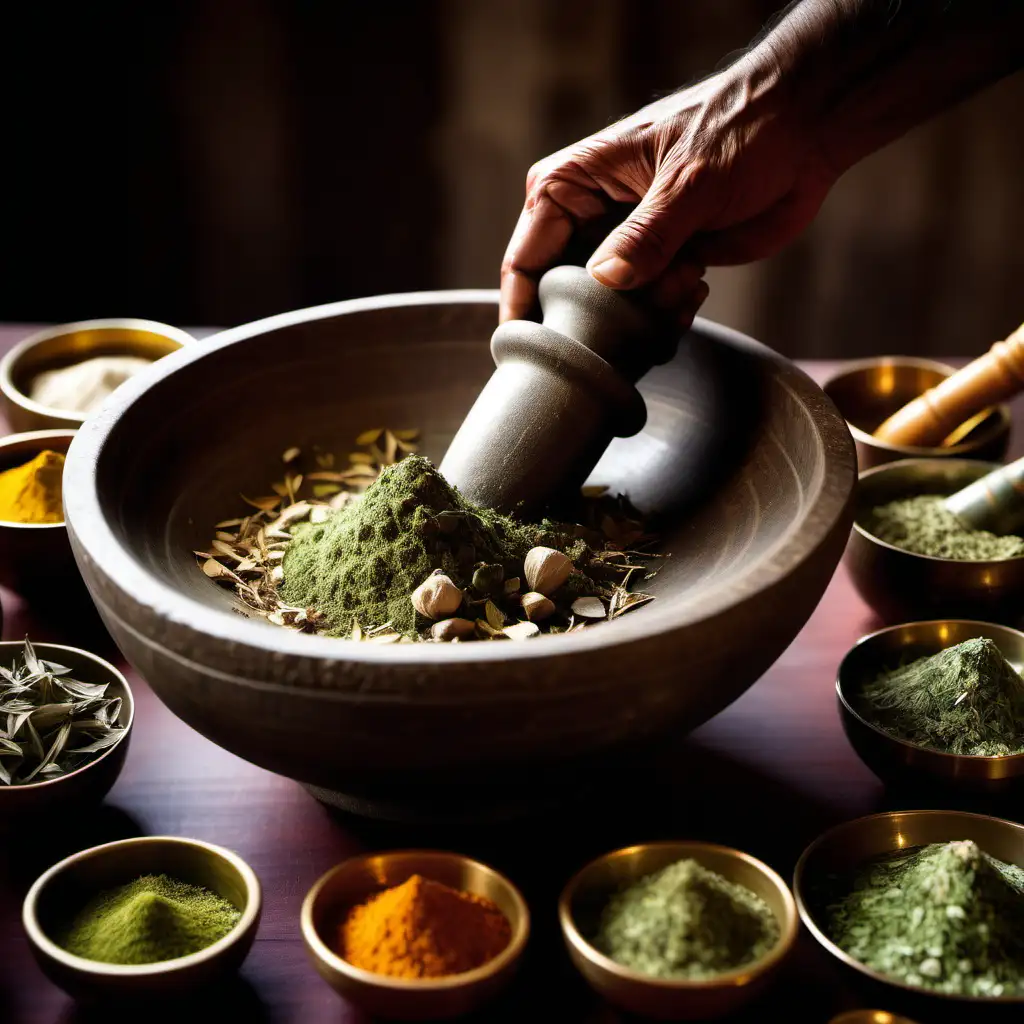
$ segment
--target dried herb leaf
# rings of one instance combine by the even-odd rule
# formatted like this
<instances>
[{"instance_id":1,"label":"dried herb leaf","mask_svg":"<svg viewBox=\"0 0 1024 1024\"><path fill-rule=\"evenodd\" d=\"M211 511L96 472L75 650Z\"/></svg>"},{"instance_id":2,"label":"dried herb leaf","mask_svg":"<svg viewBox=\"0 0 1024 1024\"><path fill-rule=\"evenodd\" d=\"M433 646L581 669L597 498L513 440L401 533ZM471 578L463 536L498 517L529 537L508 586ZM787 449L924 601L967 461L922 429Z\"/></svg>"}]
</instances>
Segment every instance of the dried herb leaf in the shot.
<instances>
[{"instance_id":1,"label":"dried herb leaf","mask_svg":"<svg viewBox=\"0 0 1024 1024\"><path fill-rule=\"evenodd\" d=\"M301 448L294 446L287 449L281 456L283 462L287 464L297 460L301 453Z\"/></svg>"},{"instance_id":2,"label":"dried herb leaf","mask_svg":"<svg viewBox=\"0 0 1024 1024\"><path fill-rule=\"evenodd\" d=\"M358 435L355 440L356 445L372 445L380 438L384 431L382 427L365 431Z\"/></svg>"}]
</instances>

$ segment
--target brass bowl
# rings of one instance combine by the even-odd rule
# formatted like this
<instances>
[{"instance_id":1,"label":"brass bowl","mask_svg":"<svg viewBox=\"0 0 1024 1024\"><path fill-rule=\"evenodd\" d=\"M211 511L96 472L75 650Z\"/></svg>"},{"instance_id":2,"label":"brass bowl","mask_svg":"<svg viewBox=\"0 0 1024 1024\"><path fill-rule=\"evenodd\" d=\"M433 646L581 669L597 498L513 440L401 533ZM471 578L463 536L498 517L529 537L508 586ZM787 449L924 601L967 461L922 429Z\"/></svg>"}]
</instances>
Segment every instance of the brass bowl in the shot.
<instances>
[{"instance_id":1,"label":"brass bowl","mask_svg":"<svg viewBox=\"0 0 1024 1024\"><path fill-rule=\"evenodd\" d=\"M101 1000L176 997L237 969L246 957L256 935L261 911L261 887L256 875L244 860L229 850L198 840L174 837L142 837L114 842L78 852L52 867L37 879L24 899L22 919L34 957L49 980L74 997ZM208 947L190 955L150 964L124 965L98 962L70 954L54 941L55 930L67 923L68 917L98 892L128 883L145 874L164 874L189 883L203 886L227 900L242 912L240 920L228 934Z\"/></svg>"},{"instance_id":2,"label":"brass bowl","mask_svg":"<svg viewBox=\"0 0 1024 1024\"><path fill-rule=\"evenodd\" d=\"M887 623L936 619L963 619L998 622L1016 626L1024 622L1024 557L985 561L966 561L915 554L879 540L862 525L871 509L893 500L925 494L948 496L997 468L998 464L962 459L912 459L879 466L860 474L854 509L854 524L845 558L854 585L867 604Z\"/></svg>"},{"instance_id":3,"label":"brass bowl","mask_svg":"<svg viewBox=\"0 0 1024 1024\"><path fill-rule=\"evenodd\" d=\"M604 998L628 1012L664 1019L705 1019L730 1014L762 993L794 946L799 928L795 901L784 881L768 866L744 852L708 843L671 841L639 845L614 851L589 863L570 880L559 900L559 921L570 957L591 988ZM617 963L593 947L586 937L595 933L599 916L608 899L622 887L687 857L727 879L745 887L763 899L779 921L780 937L773 949L762 958L739 969L705 981L670 980L648 976Z\"/></svg>"},{"instance_id":4,"label":"brass bowl","mask_svg":"<svg viewBox=\"0 0 1024 1024\"><path fill-rule=\"evenodd\" d=\"M185 345L194 344L195 338L178 328L146 320L120 318L84 321L44 329L22 340L0 359L0 391L4 412L13 430L76 429L85 421L85 414L48 407L29 398L30 382L42 372L60 368L91 358L105 355L134 356L155 361Z\"/></svg>"},{"instance_id":5,"label":"brass bowl","mask_svg":"<svg viewBox=\"0 0 1024 1024\"><path fill-rule=\"evenodd\" d=\"M528 909L516 887L496 870L461 855L445 852L412 850L365 855L345 860L320 878L305 897L301 912L301 928L305 945L318 973L339 993L372 1014L391 1019L424 1020L459 1016L483 1005L499 993L512 978L527 941L530 925ZM416 874L459 890L484 896L496 904L508 919L512 934L508 946L495 958L475 970L443 978L405 979L378 974L355 967L336 953L335 934L348 911L384 889L400 885Z\"/></svg>"},{"instance_id":6,"label":"brass bowl","mask_svg":"<svg viewBox=\"0 0 1024 1024\"><path fill-rule=\"evenodd\" d=\"M838 672L836 689L840 715L847 738L864 763L884 781L933 784L949 789L1001 793L1019 786L1024 778L1024 754L990 757L949 754L898 739L863 718L855 708L860 687L901 664L935 654L944 649L972 638L985 637L994 641L1007 661L1020 673L1024 668L1024 633L1005 626L964 620L940 620L910 623L881 630L860 639L843 659Z\"/></svg>"},{"instance_id":7,"label":"brass bowl","mask_svg":"<svg viewBox=\"0 0 1024 1024\"><path fill-rule=\"evenodd\" d=\"M40 658L70 667L74 677L88 683L109 684L108 696L121 698L122 702L117 721L123 730L116 743L74 771L52 779L20 785L0 785L0 833L7 832L38 816L52 819L75 814L102 800L119 776L126 758L134 719L134 700L129 686L123 675L110 663L84 650L68 646L41 642L32 644ZM23 640L0 642L0 666L9 667L23 649Z\"/></svg>"},{"instance_id":8,"label":"brass bowl","mask_svg":"<svg viewBox=\"0 0 1024 1024\"><path fill-rule=\"evenodd\" d=\"M317 795L349 810L393 818L476 819L575 796L655 742L696 727L737 698L770 666L801 628L828 584L848 537L855 466L852 441L836 410L804 373L766 347L718 325L699 319L672 359L639 382L648 407L648 424L637 436L614 440L592 477L660 520L666 559L649 587L657 600L608 624L525 643L377 645L306 635L238 614L237 598L202 575L192 551L210 544L212 524L239 513L239 494L261 494L281 473L281 453L292 444L345 454L366 426L420 427L422 453L437 462L495 366L486 343L498 318L496 292L472 291L374 297L285 314L229 331L166 357L141 379L129 380L79 432L66 467L66 503L70 534L84 577L118 646L174 712L207 737L252 762L315 787Z\"/></svg>"},{"instance_id":9,"label":"brass bowl","mask_svg":"<svg viewBox=\"0 0 1024 1024\"><path fill-rule=\"evenodd\" d=\"M37 524L0 520L0 584L28 596L47 596L52 603L59 603L64 599L55 595L66 588L75 592L76 599L81 596L83 589L64 522ZM46 448L66 455L75 431L62 430L41 430L9 435L0 439L0 472L25 464Z\"/></svg>"},{"instance_id":10,"label":"brass bowl","mask_svg":"<svg viewBox=\"0 0 1024 1024\"><path fill-rule=\"evenodd\" d=\"M972 458L999 462L1005 456L1010 439L1011 415L1008 405L1000 405L968 421L963 437L951 446L925 447L893 444L876 439L872 433L888 418L915 398L953 374L955 368L942 363L920 358L899 356L884 356L860 360L846 364L823 385L823 390L833 401L845 419L855 442L859 469L863 471L887 463L908 458Z\"/></svg>"},{"instance_id":11,"label":"brass bowl","mask_svg":"<svg viewBox=\"0 0 1024 1024\"><path fill-rule=\"evenodd\" d=\"M941 1009L957 1007L965 1016L998 1007L1019 1014L1024 996L974 997L942 994L896 981L863 965L830 940L824 930L823 914L834 875L853 871L870 861L916 847L958 840L973 840L984 852L1004 862L1024 867L1024 826L1002 819L966 812L943 810L919 810L877 814L849 821L827 831L807 847L799 859L794 873L794 890L801 920L817 942L850 971L850 976L894 1008L922 1020L933 1020Z\"/></svg>"}]
</instances>

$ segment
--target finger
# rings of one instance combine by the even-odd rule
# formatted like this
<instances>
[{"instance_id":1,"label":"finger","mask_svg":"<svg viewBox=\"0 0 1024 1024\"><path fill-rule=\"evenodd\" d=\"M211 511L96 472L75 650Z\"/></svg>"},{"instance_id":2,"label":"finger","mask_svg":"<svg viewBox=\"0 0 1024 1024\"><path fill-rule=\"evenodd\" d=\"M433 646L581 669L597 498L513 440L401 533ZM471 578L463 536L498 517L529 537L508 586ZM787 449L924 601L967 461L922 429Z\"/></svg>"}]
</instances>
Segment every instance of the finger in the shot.
<instances>
[{"instance_id":1,"label":"finger","mask_svg":"<svg viewBox=\"0 0 1024 1024\"><path fill-rule=\"evenodd\" d=\"M627 219L610 233L588 261L587 268L596 279L610 287L625 289L641 287L653 281L661 275L682 247L699 227L704 217L704 211L691 182L692 176L670 170L662 173Z\"/></svg>"},{"instance_id":2,"label":"finger","mask_svg":"<svg viewBox=\"0 0 1024 1024\"><path fill-rule=\"evenodd\" d=\"M692 296L705 273L705 267L689 258L677 258L647 289L651 302L655 307L664 311L671 312L687 307L692 300Z\"/></svg>"},{"instance_id":3,"label":"finger","mask_svg":"<svg viewBox=\"0 0 1024 1024\"><path fill-rule=\"evenodd\" d=\"M824 197L803 191L789 193L766 211L736 226L699 236L694 239L691 247L696 256L708 265L733 265L751 262L773 255L794 240L815 216Z\"/></svg>"},{"instance_id":4,"label":"finger","mask_svg":"<svg viewBox=\"0 0 1024 1024\"><path fill-rule=\"evenodd\" d=\"M606 210L605 199L581 185L558 179L546 181L524 207L503 260L499 317L501 321L525 317L534 305L539 277L563 254L576 227L600 217Z\"/></svg>"}]
</instances>

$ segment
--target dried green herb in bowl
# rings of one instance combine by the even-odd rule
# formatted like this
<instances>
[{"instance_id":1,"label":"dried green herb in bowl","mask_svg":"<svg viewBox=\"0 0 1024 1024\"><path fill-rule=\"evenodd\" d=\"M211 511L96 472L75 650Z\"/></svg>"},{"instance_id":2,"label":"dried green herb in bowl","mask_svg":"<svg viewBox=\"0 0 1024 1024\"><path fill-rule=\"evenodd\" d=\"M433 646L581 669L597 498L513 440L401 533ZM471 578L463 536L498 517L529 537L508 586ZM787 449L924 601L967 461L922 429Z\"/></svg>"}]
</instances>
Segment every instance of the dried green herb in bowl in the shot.
<instances>
[{"instance_id":1,"label":"dried green herb in bowl","mask_svg":"<svg viewBox=\"0 0 1024 1024\"><path fill-rule=\"evenodd\" d=\"M0 784L16 786L54 779L82 767L121 740L125 731L118 721L122 701L121 696L108 696L109 684L86 682L72 677L72 668L40 658L27 637L20 655L9 668L0 665L0 765Z\"/></svg>"}]
</instances>

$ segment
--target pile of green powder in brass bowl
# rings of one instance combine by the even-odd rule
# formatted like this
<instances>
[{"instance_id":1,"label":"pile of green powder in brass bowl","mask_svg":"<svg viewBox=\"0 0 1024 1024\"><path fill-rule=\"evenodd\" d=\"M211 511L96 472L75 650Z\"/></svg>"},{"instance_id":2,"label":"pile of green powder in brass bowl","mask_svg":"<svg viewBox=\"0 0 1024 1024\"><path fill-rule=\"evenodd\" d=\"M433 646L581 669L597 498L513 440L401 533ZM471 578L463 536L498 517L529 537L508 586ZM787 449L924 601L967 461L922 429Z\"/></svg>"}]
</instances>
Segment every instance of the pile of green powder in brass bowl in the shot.
<instances>
[{"instance_id":1,"label":"pile of green powder in brass bowl","mask_svg":"<svg viewBox=\"0 0 1024 1024\"><path fill-rule=\"evenodd\" d=\"M743 886L731 881L687 858L643 878L614 895L604 909L592 944L609 959L640 973L667 980L706 981L750 964L767 955L780 939L780 927L774 914L761 898Z\"/></svg>"},{"instance_id":2,"label":"pile of green powder in brass bowl","mask_svg":"<svg viewBox=\"0 0 1024 1024\"><path fill-rule=\"evenodd\" d=\"M974 638L892 670L868 684L853 698L856 711L868 722L899 739L945 753L989 757L1024 754L1024 680L1003 655L995 642L987 638Z\"/></svg>"},{"instance_id":3,"label":"pile of green powder in brass bowl","mask_svg":"<svg viewBox=\"0 0 1024 1024\"><path fill-rule=\"evenodd\" d=\"M1024 556L1024 538L1014 535L999 535L986 531L967 528L944 505L945 497L936 495L921 495L893 501L871 509L861 524L871 534L882 541L910 552L933 557L969 561L1002 560Z\"/></svg>"},{"instance_id":4,"label":"pile of green powder in brass bowl","mask_svg":"<svg viewBox=\"0 0 1024 1024\"><path fill-rule=\"evenodd\" d=\"M638 550L654 540L623 498L594 495L584 498L584 523L526 522L467 502L416 449L414 431L370 431L356 439L366 450L349 453L350 465L337 469L333 455L294 448L284 452L285 476L267 497L244 499L251 508L246 516L219 522L208 550L195 552L206 575L233 588L249 613L296 630L379 644L422 641L523 640L545 633L573 632L618 616L654 599L634 585L655 575L646 562L658 556Z\"/></svg>"},{"instance_id":5,"label":"pile of green powder in brass bowl","mask_svg":"<svg viewBox=\"0 0 1024 1024\"><path fill-rule=\"evenodd\" d=\"M834 943L863 965L901 983L953 995L980 997L1024 997L1024 869L988 856L973 841L956 841L926 846L870 863L848 878L831 880L845 889L825 910L825 931Z\"/></svg>"},{"instance_id":6,"label":"pile of green powder in brass bowl","mask_svg":"<svg viewBox=\"0 0 1024 1024\"><path fill-rule=\"evenodd\" d=\"M82 958L111 964L142 965L174 959L195 953L213 944L228 934L241 918L241 912L227 900L205 888L161 875L141 877L126 885L99 893L78 912L58 941L69 952Z\"/></svg>"}]
</instances>

